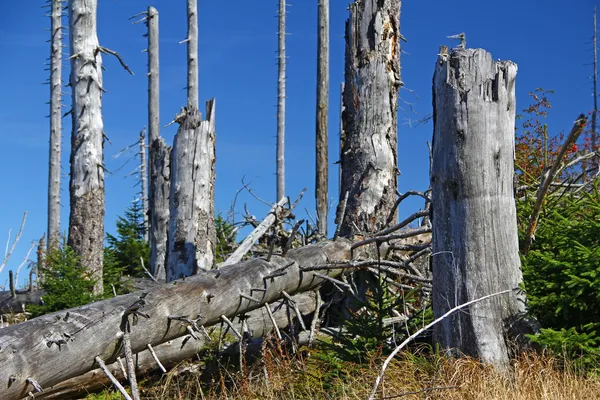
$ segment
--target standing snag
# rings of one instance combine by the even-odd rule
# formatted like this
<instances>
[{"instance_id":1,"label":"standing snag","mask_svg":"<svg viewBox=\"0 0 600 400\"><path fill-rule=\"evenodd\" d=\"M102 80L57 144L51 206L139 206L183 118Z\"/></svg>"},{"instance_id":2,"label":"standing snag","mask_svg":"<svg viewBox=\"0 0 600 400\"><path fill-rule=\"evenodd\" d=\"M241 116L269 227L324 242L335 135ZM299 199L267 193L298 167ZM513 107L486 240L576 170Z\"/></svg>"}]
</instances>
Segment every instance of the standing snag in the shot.
<instances>
[{"instance_id":1,"label":"standing snag","mask_svg":"<svg viewBox=\"0 0 600 400\"><path fill-rule=\"evenodd\" d=\"M80 258L81 263L89 270L91 278L95 281L93 293L98 294L103 292L102 270L104 247L104 224L105 202L103 152L102 88L102 58L96 30L97 0L69 0L68 12L69 16L71 64L70 84L72 89L72 118L70 188L70 211L68 243Z\"/></svg>"},{"instance_id":2,"label":"standing snag","mask_svg":"<svg viewBox=\"0 0 600 400\"><path fill-rule=\"evenodd\" d=\"M276 187L277 201L281 200L285 195L285 104L286 82L286 70L285 27L286 5L285 0L279 0L279 10L278 15L279 19L278 40L278 93L277 116L277 133L276 156L276 175L277 183Z\"/></svg>"},{"instance_id":3,"label":"standing snag","mask_svg":"<svg viewBox=\"0 0 600 400\"><path fill-rule=\"evenodd\" d=\"M150 179L151 185L151 202L150 225L151 229L150 236L150 256L151 274L158 280L162 280L166 279L166 265L168 246L167 242L170 212L169 207L170 185L170 159L171 149L166 143L162 137L158 137L150 146L151 162L151 175Z\"/></svg>"},{"instance_id":4,"label":"standing snag","mask_svg":"<svg viewBox=\"0 0 600 400\"><path fill-rule=\"evenodd\" d=\"M348 191L348 198L340 232L342 236L349 237L359 234L378 231L387 226L386 219L396 200L397 178L397 104L399 88L402 84L400 77L400 0L367 0L354 2L350 6L350 17L346 24L346 42L345 81L343 97L343 130L345 137L342 145L341 164L342 175L341 179L340 204Z\"/></svg>"},{"instance_id":5,"label":"standing snag","mask_svg":"<svg viewBox=\"0 0 600 400\"><path fill-rule=\"evenodd\" d=\"M188 106L176 119L181 121L175 138L170 161L170 216L168 240L168 266L166 272L167 282L195 274L200 270L207 270L213 268L216 245L216 230L214 220L215 143L215 99L206 104L206 120L201 120L200 112L192 106Z\"/></svg>"},{"instance_id":6,"label":"standing snag","mask_svg":"<svg viewBox=\"0 0 600 400\"><path fill-rule=\"evenodd\" d=\"M515 81L517 66L510 61L494 62L491 55L482 49L459 49L438 57L433 81L434 107L433 161L431 178L432 190L433 256L433 311L436 318L454 307L488 294L518 288L522 280L518 250L517 221L513 187L514 165ZM453 314L436 325L434 338L443 348L475 357L501 368L506 367L509 361L507 340L511 336L510 327L524 310L524 295L518 292L513 293L469 306L469 311Z\"/></svg>"}]
</instances>

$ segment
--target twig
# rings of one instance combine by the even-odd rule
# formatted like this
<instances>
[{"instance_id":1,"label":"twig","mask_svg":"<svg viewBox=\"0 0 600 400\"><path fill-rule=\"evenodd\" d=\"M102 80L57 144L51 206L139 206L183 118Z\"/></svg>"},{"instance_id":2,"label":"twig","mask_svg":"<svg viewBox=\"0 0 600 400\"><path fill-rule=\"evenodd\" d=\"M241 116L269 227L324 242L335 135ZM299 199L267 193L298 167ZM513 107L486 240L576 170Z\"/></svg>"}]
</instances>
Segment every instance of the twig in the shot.
<instances>
[{"instance_id":1,"label":"twig","mask_svg":"<svg viewBox=\"0 0 600 400\"><path fill-rule=\"evenodd\" d=\"M116 57L125 70L131 74L132 75L134 75L133 71L126 65L121 57L117 52L102 46L99 46L98 49L103 53L112 55Z\"/></svg>"},{"instance_id":2,"label":"twig","mask_svg":"<svg viewBox=\"0 0 600 400\"><path fill-rule=\"evenodd\" d=\"M405 219L401 222L389 228L383 230L377 233L376 236L382 236L387 235L400 229L406 226L416 219L427 216L430 214L428 210L420 210Z\"/></svg>"},{"instance_id":3,"label":"twig","mask_svg":"<svg viewBox=\"0 0 600 400\"><path fill-rule=\"evenodd\" d=\"M129 314L127 309L123 314L121 324L121 330L123 334L122 339L123 346L125 355L128 375L128 379L132 393L133 400L140 400L139 388L137 383L137 379L135 371L135 365L134 358L131 346L130 333L130 326L128 316Z\"/></svg>"},{"instance_id":4,"label":"twig","mask_svg":"<svg viewBox=\"0 0 600 400\"><path fill-rule=\"evenodd\" d=\"M401 195L398 193L399 197L396 201L390 212L390 213L386 221L386 225L389 225L392 221L394 219L395 211L402 201L409 197L410 196L418 196L424 198L427 204L429 202L432 200L425 193L413 190L411 190Z\"/></svg>"},{"instance_id":5,"label":"twig","mask_svg":"<svg viewBox=\"0 0 600 400\"><path fill-rule=\"evenodd\" d=\"M287 252L292 246L294 238L296 235L300 226L306 221L304 220L301 220L297 221L293 228L287 241L283 249L282 250L282 256L285 257L287 253Z\"/></svg>"},{"instance_id":6,"label":"twig","mask_svg":"<svg viewBox=\"0 0 600 400\"><path fill-rule=\"evenodd\" d=\"M27 216L27 212L26 210L23 216L20 228L14 241L12 245L8 251L10 239L10 230L9 233L9 237L7 241L5 255L3 262L0 266L0 274L6 265L17 244L18 243L23 232Z\"/></svg>"},{"instance_id":7,"label":"twig","mask_svg":"<svg viewBox=\"0 0 600 400\"><path fill-rule=\"evenodd\" d=\"M583 114L581 114L576 121L571 131L565 140L557 155L556 160L550 169L546 171L543 175L541 184L538 190L536 201L529 221L529 225L526 234L522 251L526 255L531 247L542 206L551 184L569 147L575 142L583 130L587 122L587 117Z\"/></svg>"},{"instance_id":8,"label":"twig","mask_svg":"<svg viewBox=\"0 0 600 400\"><path fill-rule=\"evenodd\" d=\"M148 271L144 264L143 257L140 257L141 264L142 268L147 275L156 283L159 283L157 279Z\"/></svg>"},{"instance_id":9,"label":"twig","mask_svg":"<svg viewBox=\"0 0 600 400\"><path fill-rule=\"evenodd\" d=\"M270 307L269 303L265 303L264 307L266 308L268 315L273 325L276 335L279 340L282 340L282 336L276 321Z\"/></svg>"},{"instance_id":10,"label":"twig","mask_svg":"<svg viewBox=\"0 0 600 400\"><path fill-rule=\"evenodd\" d=\"M127 392L125 389L119 382L112 374L106 366L103 360L98 356L96 356L95 359L96 362L111 381L114 385L121 393L126 400L132 400L132 398Z\"/></svg>"},{"instance_id":11,"label":"twig","mask_svg":"<svg viewBox=\"0 0 600 400\"><path fill-rule=\"evenodd\" d=\"M308 341L308 346L311 346L316 336L317 325L319 321L320 317L320 310L322 303L322 299L320 295L319 290L315 290L316 304L314 314L311 323Z\"/></svg>"},{"instance_id":12,"label":"twig","mask_svg":"<svg viewBox=\"0 0 600 400\"><path fill-rule=\"evenodd\" d=\"M148 342L147 347L153 357L155 361L159 367L165 374L167 371L166 369L160 361L153 348L151 344L149 343Z\"/></svg>"},{"instance_id":13,"label":"twig","mask_svg":"<svg viewBox=\"0 0 600 400\"><path fill-rule=\"evenodd\" d=\"M372 243L381 243L393 240L403 239L411 237L420 235L421 234L429 233L433 230L429 227L425 226L426 227L422 227L406 230L401 233L393 235L379 236L367 239L354 243L351 247L352 250L359 247Z\"/></svg>"},{"instance_id":14,"label":"twig","mask_svg":"<svg viewBox=\"0 0 600 400\"><path fill-rule=\"evenodd\" d=\"M349 193L347 190L344 197L337 214L335 224L336 222L336 230L334 234L334 240L338 237L342 224L345 215L346 209Z\"/></svg>"},{"instance_id":15,"label":"twig","mask_svg":"<svg viewBox=\"0 0 600 400\"><path fill-rule=\"evenodd\" d=\"M418 336L457 311L476 303L493 297L512 292L515 289L509 289L498 292L475 299L462 304L451 309L441 316L411 335L392 351L392 353L387 357L382 366L379 374L374 384L371 392L367 400L373 400L377 391L379 385L389 364L399 351Z\"/></svg>"},{"instance_id":16,"label":"twig","mask_svg":"<svg viewBox=\"0 0 600 400\"><path fill-rule=\"evenodd\" d=\"M15 282L18 282L18 279L20 271L24 265L28 260L31 252L35 246L37 244L34 242L32 242L31 246L28 251L26 255L21 263L17 268L15 276Z\"/></svg>"},{"instance_id":17,"label":"twig","mask_svg":"<svg viewBox=\"0 0 600 400\"><path fill-rule=\"evenodd\" d=\"M303 330L304 331L308 330L307 329L303 320L302 315L296 303L293 299L286 291L282 291L281 293L292 307Z\"/></svg>"}]
</instances>

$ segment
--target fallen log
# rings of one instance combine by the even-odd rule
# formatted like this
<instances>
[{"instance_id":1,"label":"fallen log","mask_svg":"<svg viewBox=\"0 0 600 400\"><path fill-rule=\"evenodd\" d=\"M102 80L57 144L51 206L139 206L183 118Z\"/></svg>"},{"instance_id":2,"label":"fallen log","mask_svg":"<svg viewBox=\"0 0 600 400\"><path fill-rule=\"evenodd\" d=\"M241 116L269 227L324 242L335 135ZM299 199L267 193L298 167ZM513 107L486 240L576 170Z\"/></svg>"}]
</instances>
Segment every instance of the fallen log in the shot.
<instances>
[{"instance_id":1,"label":"fallen log","mask_svg":"<svg viewBox=\"0 0 600 400\"><path fill-rule=\"evenodd\" d=\"M80 376L65 381L46 389L41 393L36 394L35 398L44 400L77 398L112 386L112 382L99 367ZM169 368L186 359L192 358L203 350L208 343L206 336L198 335L198 340L193 340L187 335L161 344L154 348L157 357L165 367ZM248 319L247 324L253 338L263 337L274 328L272 321L265 307L247 313ZM138 377L156 371L160 368L149 350L145 350L136 354L136 369ZM317 304L315 292L297 294L293 298L303 316L308 316L314 312ZM289 326L288 311L284 300L280 300L270 305L275 320L280 330ZM110 372L118 379L123 382L127 379L119 362L107 366ZM237 318L234 322L238 331L242 331L242 324Z\"/></svg>"},{"instance_id":2,"label":"fallen log","mask_svg":"<svg viewBox=\"0 0 600 400\"><path fill-rule=\"evenodd\" d=\"M349 240L337 239L289 251L287 257L272 256L270 262L260 259L254 259L217 270L212 270L150 289L141 294L137 292L67 310L46 315L0 330L0 390L4 400L23 398L33 389L30 383L35 380L43 389L96 368L95 357L99 357L107 364L113 363L122 353L122 332L120 328L123 315L134 314L131 329L131 348L134 354L146 349L148 344L155 346L188 334L195 327L210 326L220 322L223 316L229 317L248 312L282 298L284 291L292 295L313 289L324 281L324 273L335 278L342 270L328 270L318 274L302 270L306 266L321 265L337 261L348 261L351 257ZM186 318L194 324L183 324L180 318Z\"/></svg>"},{"instance_id":3,"label":"fallen log","mask_svg":"<svg viewBox=\"0 0 600 400\"><path fill-rule=\"evenodd\" d=\"M28 304L42 304L42 296L44 295L44 291L40 290L35 290L31 291L27 290L17 290L15 296L12 296L10 291L0 291L0 314L15 313L24 313Z\"/></svg>"}]
</instances>

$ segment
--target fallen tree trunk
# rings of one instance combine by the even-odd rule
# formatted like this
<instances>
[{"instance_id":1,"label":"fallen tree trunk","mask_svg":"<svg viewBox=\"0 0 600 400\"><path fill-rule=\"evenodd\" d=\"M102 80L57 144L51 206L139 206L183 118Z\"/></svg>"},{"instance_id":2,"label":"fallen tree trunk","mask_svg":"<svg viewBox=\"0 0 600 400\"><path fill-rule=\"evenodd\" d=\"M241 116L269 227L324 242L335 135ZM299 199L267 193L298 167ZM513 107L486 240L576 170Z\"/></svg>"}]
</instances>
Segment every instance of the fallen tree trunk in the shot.
<instances>
[{"instance_id":1,"label":"fallen tree trunk","mask_svg":"<svg viewBox=\"0 0 600 400\"><path fill-rule=\"evenodd\" d=\"M213 325L221 321L223 316L230 317L251 311L283 297L284 291L292 295L313 289L324 281L323 274L303 271L304 267L351 260L350 241L341 239L291 250L286 258L273 256L270 261L255 259L226 267L220 270L209 271L148 290L142 294L138 292L47 315L0 330L0 389L5 400L18 399L33 391L33 382L44 388L83 374L96 368L95 357L99 357L108 364L123 354L121 323L126 315L138 313L131 327L131 349L135 354L146 349L148 344L155 346L188 334L190 328ZM334 277L339 275L341 270L320 271ZM189 318L190 325L178 319Z\"/></svg>"},{"instance_id":2,"label":"fallen tree trunk","mask_svg":"<svg viewBox=\"0 0 600 400\"><path fill-rule=\"evenodd\" d=\"M41 290L35 290L31 291L27 290L17 290L15 297L12 296L10 291L0 291L0 314L11 313L22 313L26 311L26 306L30 304L35 304L37 305L42 304L42 297L45 292Z\"/></svg>"},{"instance_id":3,"label":"fallen tree trunk","mask_svg":"<svg viewBox=\"0 0 600 400\"><path fill-rule=\"evenodd\" d=\"M36 395L36 399L63 399L80 397L92 392L111 387L112 383L102 370L98 368L79 376L60 383L47 389ZM171 367L184 360L193 357L209 344L205 336L199 335L197 340L190 339L190 334L158 345L154 349L157 357L166 368ZM247 325L249 330L254 338L259 338L264 336L274 328L272 321L264 307L247 313ZM144 350L136 355L136 369L138 377L156 371L160 368L149 350ZM302 315L306 317L314 312L317 304L315 292L297 294L293 298ZM289 326L288 311L284 300L280 300L270 305L275 320L280 330ZM118 361L106 367L116 378L122 381L127 379ZM237 330L242 332L242 323L233 321Z\"/></svg>"}]
</instances>

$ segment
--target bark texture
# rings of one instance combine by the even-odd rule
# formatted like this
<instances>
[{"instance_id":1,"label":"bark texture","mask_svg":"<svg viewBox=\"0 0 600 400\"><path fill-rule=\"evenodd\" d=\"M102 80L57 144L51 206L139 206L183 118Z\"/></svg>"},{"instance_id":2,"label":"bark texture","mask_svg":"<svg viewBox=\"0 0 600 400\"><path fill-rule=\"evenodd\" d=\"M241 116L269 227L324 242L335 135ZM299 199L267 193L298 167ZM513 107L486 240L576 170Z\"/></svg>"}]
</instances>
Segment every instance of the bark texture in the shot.
<instances>
[{"instance_id":1,"label":"bark texture","mask_svg":"<svg viewBox=\"0 0 600 400\"><path fill-rule=\"evenodd\" d=\"M140 147L140 155L141 167L140 171L141 191L141 198L143 210L144 238L147 243L148 239L149 228L148 211L147 173L146 143L146 137L145 132L143 129L140 133L139 145Z\"/></svg>"},{"instance_id":2,"label":"bark texture","mask_svg":"<svg viewBox=\"0 0 600 400\"><path fill-rule=\"evenodd\" d=\"M328 216L328 125L329 101L329 0L319 0L318 9L318 54L317 77L317 89L316 130L316 189L315 191L316 201L318 230L320 235L327 238Z\"/></svg>"},{"instance_id":3,"label":"bark texture","mask_svg":"<svg viewBox=\"0 0 600 400\"><path fill-rule=\"evenodd\" d=\"M188 106L192 106L197 109L199 108L199 100L198 77L199 73L198 68L198 15L197 0L187 0L188 31L187 42L188 71L187 102Z\"/></svg>"},{"instance_id":4,"label":"bark texture","mask_svg":"<svg viewBox=\"0 0 600 400\"><path fill-rule=\"evenodd\" d=\"M279 0L279 13L278 44L278 94L277 117L277 132L276 155L276 175L277 183L276 187L277 201L281 200L285 195L285 109L286 103L285 99L286 87L286 68L285 27L286 7L285 0Z\"/></svg>"},{"instance_id":5,"label":"bark texture","mask_svg":"<svg viewBox=\"0 0 600 400\"><path fill-rule=\"evenodd\" d=\"M116 361L116 357L122 355L122 337L120 327L123 315L137 308L150 318L139 316L131 328L131 346L134 354L144 350L148 344L155 346L188 334L187 325L173 317L186 317L195 321L198 326L210 326L218 323L223 315L229 318L261 307L282 298L284 291L292 295L313 289L323 282L323 278L310 271L303 271L304 267L326 264L337 261L347 261L351 258L350 242L346 240L326 242L291 250L286 258L273 256L270 262L260 259L255 259L214 271L208 271L189 278L147 290L144 297L138 292L43 316L0 330L0 386L3 400L19 399L32 390L26 378L32 378L45 388L96 368L94 359L97 355L108 364ZM342 270L328 270L320 272L336 277Z\"/></svg>"},{"instance_id":6,"label":"bark texture","mask_svg":"<svg viewBox=\"0 0 600 400\"><path fill-rule=\"evenodd\" d=\"M72 119L70 183L70 211L68 244L80 258L81 263L86 267L95 283L93 292L98 294L103 292L102 270L104 247L104 224L105 202L103 151L102 88L102 59L96 30L97 0L69 0L68 10L70 33L71 68L70 81L72 92Z\"/></svg>"},{"instance_id":7,"label":"bark texture","mask_svg":"<svg viewBox=\"0 0 600 400\"><path fill-rule=\"evenodd\" d=\"M174 140L171 159L170 216L168 240L168 267L166 272L167 282L195 274L199 270L207 270L213 268L216 245L216 231L214 221L215 144L215 99L207 102L206 109L207 120L202 122L200 112L193 107L189 107L184 111L179 129Z\"/></svg>"},{"instance_id":8,"label":"bark texture","mask_svg":"<svg viewBox=\"0 0 600 400\"><path fill-rule=\"evenodd\" d=\"M513 195L515 102L515 81L517 66L510 61L494 62L491 55L482 49L460 49L439 57L435 71L433 84L434 130L433 138L432 193L433 253L433 310L436 318L455 306L485 295L518 287L522 279L518 249L516 209ZM476 357L499 367L505 367L509 361L507 343L509 327L524 310L524 295L513 293L469 306L468 312L455 313L435 326L434 339L444 348Z\"/></svg>"},{"instance_id":9,"label":"bark texture","mask_svg":"<svg viewBox=\"0 0 600 400\"><path fill-rule=\"evenodd\" d=\"M170 185L170 160L171 148L167 146L163 138L159 137L151 143L150 152L152 156L152 161L151 168L152 174L150 179L151 183L151 219L150 224L151 228L150 235L150 255L151 273L158 280L166 280L166 265L168 245L168 239L169 219L170 211L169 207Z\"/></svg>"},{"instance_id":10,"label":"bark texture","mask_svg":"<svg viewBox=\"0 0 600 400\"><path fill-rule=\"evenodd\" d=\"M51 0L51 44L50 67L50 124L49 157L48 198L48 225L47 229L48 243L49 248L57 247L60 243L60 198L62 119L61 95L62 87L62 11L63 5L61 0Z\"/></svg>"},{"instance_id":11,"label":"bark texture","mask_svg":"<svg viewBox=\"0 0 600 400\"><path fill-rule=\"evenodd\" d=\"M346 24L345 86L343 96L343 129L345 136L342 146L341 165L342 172L340 198L341 204L347 191L349 194L340 234L347 237L380 230L387 226L386 219L397 198L397 104L400 85L400 0L363 0L350 4L350 17Z\"/></svg>"},{"instance_id":12,"label":"bark texture","mask_svg":"<svg viewBox=\"0 0 600 400\"><path fill-rule=\"evenodd\" d=\"M36 399L63 399L83 396L93 391L112 386L112 384L101 369L95 369L84 374L53 386L36 395ZM203 334L197 333L198 339L193 339L188 335L166 342L155 347L154 351L164 367L169 368L186 359L192 358L210 344ZM247 313L246 327L253 338L263 337L274 328L272 321L264 307ZM160 369L149 350L144 350L135 355L137 376L143 376ZM293 299L302 315L307 316L314 313L317 304L315 292L296 294ZM280 330L289 326L290 320L287 306L284 300L279 300L270 305L274 318ZM116 362L108 366L111 373L123 382L126 380L119 363ZM242 323L238 319L232 321L239 332L243 331ZM237 348L237 344L231 345ZM220 332L217 328L216 332Z\"/></svg>"}]
</instances>

